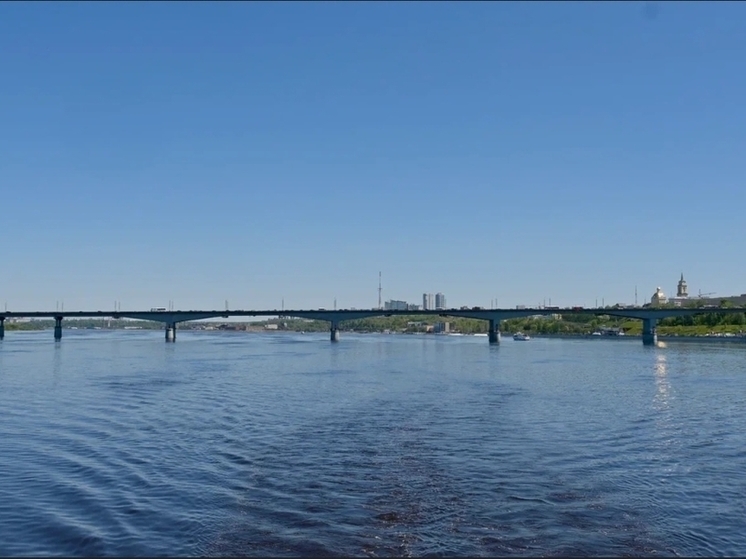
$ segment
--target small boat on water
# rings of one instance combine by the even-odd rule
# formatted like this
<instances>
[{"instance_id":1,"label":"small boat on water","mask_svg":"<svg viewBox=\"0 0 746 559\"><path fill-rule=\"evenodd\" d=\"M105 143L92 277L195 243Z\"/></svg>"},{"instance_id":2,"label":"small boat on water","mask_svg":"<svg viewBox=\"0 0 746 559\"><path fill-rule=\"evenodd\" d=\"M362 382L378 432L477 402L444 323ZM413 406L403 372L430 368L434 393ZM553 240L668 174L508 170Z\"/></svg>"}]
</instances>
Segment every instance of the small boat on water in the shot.
<instances>
[{"instance_id":1,"label":"small boat on water","mask_svg":"<svg viewBox=\"0 0 746 559\"><path fill-rule=\"evenodd\" d=\"M530 340L530 336L524 333L520 332L516 332L513 336L514 341L526 341Z\"/></svg>"}]
</instances>

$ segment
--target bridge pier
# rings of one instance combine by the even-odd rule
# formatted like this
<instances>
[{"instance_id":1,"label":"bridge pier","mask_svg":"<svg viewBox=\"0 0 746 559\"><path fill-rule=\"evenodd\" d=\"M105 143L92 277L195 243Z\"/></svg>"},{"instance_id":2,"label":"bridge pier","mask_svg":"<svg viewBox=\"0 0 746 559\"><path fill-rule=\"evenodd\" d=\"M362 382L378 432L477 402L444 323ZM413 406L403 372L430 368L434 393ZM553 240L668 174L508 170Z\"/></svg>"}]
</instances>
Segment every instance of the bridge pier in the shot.
<instances>
[{"instance_id":1,"label":"bridge pier","mask_svg":"<svg viewBox=\"0 0 746 559\"><path fill-rule=\"evenodd\" d=\"M331 342L339 342L340 337L339 332L339 327L338 322L331 322L330 332L330 336Z\"/></svg>"},{"instance_id":2,"label":"bridge pier","mask_svg":"<svg viewBox=\"0 0 746 559\"><path fill-rule=\"evenodd\" d=\"M4 327L4 323L5 317L0 317L0 340L4 339L5 331Z\"/></svg>"},{"instance_id":3,"label":"bridge pier","mask_svg":"<svg viewBox=\"0 0 746 559\"><path fill-rule=\"evenodd\" d=\"M62 337L62 321L63 317L61 316L56 316L55 318L54 337L55 341L60 341Z\"/></svg>"},{"instance_id":4,"label":"bridge pier","mask_svg":"<svg viewBox=\"0 0 746 559\"><path fill-rule=\"evenodd\" d=\"M500 321L491 319L489 321L488 338L490 344L500 344Z\"/></svg>"},{"instance_id":5,"label":"bridge pier","mask_svg":"<svg viewBox=\"0 0 746 559\"><path fill-rule=\"evenodd\" d=\"M165 332L165 342L175 342L176 338L176 325L175 321L170 323L166 323Z\"/></svg>"},{"instance_id":6,"label":"bridge pier","mask_svg":"<svg viewBox=\"0 0 746 559\"><path fill-rule=\"evenodd\" d=\"M643 318L643 324L642 335L643 345L657 345L657 339L656 324L657 320L654 318Z\"/></svg>"}]
</instances>

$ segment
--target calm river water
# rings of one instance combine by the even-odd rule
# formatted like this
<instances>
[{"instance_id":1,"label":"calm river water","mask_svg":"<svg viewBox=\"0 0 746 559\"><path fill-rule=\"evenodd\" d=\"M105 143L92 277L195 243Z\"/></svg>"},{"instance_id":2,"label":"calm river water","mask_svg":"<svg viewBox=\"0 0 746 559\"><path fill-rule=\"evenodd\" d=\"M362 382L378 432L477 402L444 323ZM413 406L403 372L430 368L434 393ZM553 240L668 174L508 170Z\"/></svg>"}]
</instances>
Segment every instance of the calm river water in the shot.
<instances>
[{"instance_id":1,"label":"calm river water","mask_svg":"<svg viewBox=\"0 0 746 559\"><path fill-rule=\"evenodd\" d=\"M54 344L51 332L8 332L0 345L0 555L243 555L286 556L336 554L359 556L420 555L746 555L746 344L670 344L665 348L644 348L639 340L505 340L500 347L490 347L484 337L354 335L343 332L340 344L330 344L326 334L179 333L177 344L164 344L162 332L65 331L61 344Z\"/></svg>"}]
</instances>

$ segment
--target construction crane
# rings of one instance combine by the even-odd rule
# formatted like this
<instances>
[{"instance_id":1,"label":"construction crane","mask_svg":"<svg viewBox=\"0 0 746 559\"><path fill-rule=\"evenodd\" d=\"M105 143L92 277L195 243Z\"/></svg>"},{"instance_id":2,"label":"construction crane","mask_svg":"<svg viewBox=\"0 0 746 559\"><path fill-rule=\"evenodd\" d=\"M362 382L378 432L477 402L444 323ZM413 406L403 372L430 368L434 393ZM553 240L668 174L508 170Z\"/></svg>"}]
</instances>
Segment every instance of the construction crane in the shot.
<instances>
[{"instance_id":1,"label":"construction crane","mask_svg":"<svg viewBox=\"0 0 746 559\"><path fill-rule=\"evenodd\" d=\"M702 293L701 290L699 290L698 295L699 298L704 298L709 297L713 295L715 295L716 292L714 292Z\"/></svg>"}]
</instances>

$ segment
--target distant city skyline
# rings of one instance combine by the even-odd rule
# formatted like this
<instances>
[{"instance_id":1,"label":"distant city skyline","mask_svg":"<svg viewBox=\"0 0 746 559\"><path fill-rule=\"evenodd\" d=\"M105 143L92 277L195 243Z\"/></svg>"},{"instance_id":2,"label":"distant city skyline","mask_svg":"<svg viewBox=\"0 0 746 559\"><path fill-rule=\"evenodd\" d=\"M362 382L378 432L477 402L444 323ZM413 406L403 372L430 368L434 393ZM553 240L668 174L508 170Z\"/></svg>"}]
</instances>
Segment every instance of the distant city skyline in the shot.
<instances>
[{"instance_id":1,"label":"distant city skyline","mask_svg":"<svg viewBox=\"0 0 746 559\"><path fill-rule=\"evenodd\" d=\"M521 302L509 305L500 304L499 298L493 298L486 304L482 302L463 302L456 305L449 305L443 293L423 293L421 303L410 303L408 299L397 299L382 297L382 307L387 310L412 310L417 309L432 310L478 306L486 309L495 308L529 308L556 307L568 308L573 306L596 307L611 306L617 304L641 306L659 299L679 302L685 300L694 300L700 298L716 301L720 298L733 298L740 299L746 295L746 291L729 293L702 292L701 289L691 293L688 292L687 282L682 272L676 283L676 297L665 297L664 295L668 290L659 285L649 293L635 293L632 300L607 300L604 296L582 304L578 302L553 302L551 297L537 301ZM330 305L313 306L309 305L286 306L284 297L278 306L236 306L224 299L224 307L200 307L192 305L177 306L173 300L167 300L165 310L189 310L193 309L206 310L228 309L267 310L314 309L318 308L331 309L375 309L379 305L338 305L336 297ZM110 307L67 307L68 311L77 310L146 310L155 308L146 306L122 306L122 301L115 300ZM14 308L3 301L0 310L15 311L54 310L65 311L65 300L56 300L53 307L24 308L18 307Z\"/></svg>"},{"instance_id":2,"label":"distant city skyline","mask_svg":"<svg viewBox=\"0 0 746 559\"><path fill-rule=\"evenodd\" d=\"M2 231L0 246L0 304L12 310L91 309L139 309L172 305L177 309L237 309L377 307L379 270L384 298L421 302L423 288L446 293L448 307L538 305L550 299L557 306L628 303L649 301L657 287L675 294L677 277L684 270L691 294L704 292L727 296L746 292L746 262L736 254L742 235L746 142L745 3L663 3L653 12L636 3L23 3L0 2L0 148Z\"/></svg>"}]
</instances>

